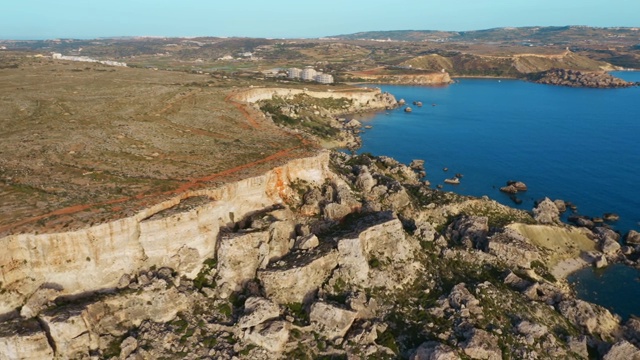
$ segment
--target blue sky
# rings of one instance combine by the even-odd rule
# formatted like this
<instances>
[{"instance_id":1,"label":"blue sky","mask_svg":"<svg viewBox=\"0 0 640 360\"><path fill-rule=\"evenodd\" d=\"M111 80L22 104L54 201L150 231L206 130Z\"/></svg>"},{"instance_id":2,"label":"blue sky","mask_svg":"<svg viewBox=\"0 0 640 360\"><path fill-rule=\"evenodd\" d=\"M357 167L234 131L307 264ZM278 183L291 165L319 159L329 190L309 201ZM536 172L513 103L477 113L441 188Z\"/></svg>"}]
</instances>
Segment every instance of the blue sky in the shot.
<instances>
[{"instance_id":1,"label":"blue sky","mask_svg":"<svg viewBox=\"0 0 640 360\"><path fill-rule=\"evenodd\" d=\"M473 30L510 26L586 25L603 27L608 26L640 27L640 0L410 0L399 2L384 0L325 0L321 1L267 0L174 0L111 0L103 1L81 0L3 0L0 9L0 39L90 38L116 36L236 36L259 37L318 37L374 30Z\"/></svg>"}]
</instances>

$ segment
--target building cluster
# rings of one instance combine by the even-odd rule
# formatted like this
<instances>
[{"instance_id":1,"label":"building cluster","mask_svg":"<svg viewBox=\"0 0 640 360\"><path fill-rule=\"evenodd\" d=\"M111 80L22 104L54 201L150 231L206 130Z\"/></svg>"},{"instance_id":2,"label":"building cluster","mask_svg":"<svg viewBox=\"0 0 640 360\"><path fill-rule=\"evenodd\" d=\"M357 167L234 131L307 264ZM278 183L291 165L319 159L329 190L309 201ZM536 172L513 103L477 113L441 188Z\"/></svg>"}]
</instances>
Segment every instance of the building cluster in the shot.
<instances>
[{"instance_id":1,"label":"building cluster","mask_svg":"<svg viewBox=\"0 0 640 360\"><path fill-rule=\"evenodd\" d=\"M63 60L83 62L87 62L98 63L111 66L116 66L125 67L128 65L123 62L119 62L108 60L98 60L94 59L84 56L65 56L59 53L52 53L52 58L58 60Z\"/></svg>"},{"instance_id":2,"label":"building cluster","mask_svg":"<svg viewBox=\"0 0 640 360\"><path fill-rule=\"evenodd\" d=\"M330 84L334 82L334 79L332 75L317 71L313 67L309 66L303 69L295 68L290 68L288 71L288 78L293 79L301 79L304 81L315 81L319 83L326 84Z\"/></svg>"}]
</instances>

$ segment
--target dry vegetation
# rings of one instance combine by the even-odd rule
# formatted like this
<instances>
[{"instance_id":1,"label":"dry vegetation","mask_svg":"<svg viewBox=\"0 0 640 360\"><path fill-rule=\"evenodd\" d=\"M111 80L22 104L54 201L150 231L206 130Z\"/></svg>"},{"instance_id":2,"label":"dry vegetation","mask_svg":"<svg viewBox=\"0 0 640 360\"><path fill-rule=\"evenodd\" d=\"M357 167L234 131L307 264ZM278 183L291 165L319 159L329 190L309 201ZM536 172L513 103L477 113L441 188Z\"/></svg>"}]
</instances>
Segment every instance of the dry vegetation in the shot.
<instances>
[{"instance_id":1,"label":"dry vegetation","mask_svg":"<svg viewBox=\"0 0 640 360\"><path fill-rule=\"evenodd\" d=\"M0 71L0 123L2 127L0 147L0 233L46 226L49 231L95 221L102 221L122 215L159 198L207 182L227 180L260 172L287 158L303 155L312 149L300 139L276 127L254 109L228 101L227 96L235 90L228 84L229 80L187 73L111 67L90 63L55 61L44 58L27 58L18 54L5 54L0 60L4 66ZM234 80L234 85L243 85L242 80ZM211 177L214 173L226 176Z\"/></svg>"}]
</instances>

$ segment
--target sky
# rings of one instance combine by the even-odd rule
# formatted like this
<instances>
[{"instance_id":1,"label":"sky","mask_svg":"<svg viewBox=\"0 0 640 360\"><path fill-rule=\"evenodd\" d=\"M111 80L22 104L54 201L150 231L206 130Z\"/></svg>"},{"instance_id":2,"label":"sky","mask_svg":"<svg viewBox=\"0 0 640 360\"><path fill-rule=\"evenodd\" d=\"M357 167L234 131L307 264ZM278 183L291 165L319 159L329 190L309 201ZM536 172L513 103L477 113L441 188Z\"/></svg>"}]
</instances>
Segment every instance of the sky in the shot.
<instances>
[{"instance_id":1,"label":"sky","mask_svg":"<svg viewBox=\"0 0 640 360\"><path fill-rule=\"evenodd\" d=\"M78 0L0 0L0 39L92 38L126 36L230 36L276 38L299 38L320 37L374 30L448 30L455 31L476 30L500 27L586 25L600 27L622 26L627 27L640 27L640 0L407 0L400 2L385 0L243 0L110 0L106 1Z\"/></svg>"}]
</instances>

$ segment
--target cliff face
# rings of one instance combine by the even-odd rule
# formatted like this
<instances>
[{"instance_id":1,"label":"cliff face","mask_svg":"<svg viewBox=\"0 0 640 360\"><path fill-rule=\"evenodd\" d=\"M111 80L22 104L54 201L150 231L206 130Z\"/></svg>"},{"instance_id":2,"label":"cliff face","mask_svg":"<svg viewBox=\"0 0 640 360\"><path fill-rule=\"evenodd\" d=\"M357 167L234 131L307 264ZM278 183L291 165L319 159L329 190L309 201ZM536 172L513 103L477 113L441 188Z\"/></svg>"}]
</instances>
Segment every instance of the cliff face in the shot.
<instances>
[{"instance_id":1,"label":"cliff face","mask_svg":"<svg viewBox=\"0 0 640 360\"><path fill-rule=\"evenodd\" d=\"M254 103L264 100L269 100L275 97L286 98L291 98L295 96L304 94L319 99L346 99L350 102L351 106L340 111L343 113L353 113L365 110L372 110L383 109L396 106L395 98L388 94L384 93L379 89L372 89L358 88L357 91L326 91L328 92L280 88L254 88L233 95L232 100L241 102Z\"/></svg>"},{"instance_id":2,"label":"cliff face","mask_svg":"<svg viewBox=\"0 0 640 360\"><path fill-rule=\"evenodd\" d=\"M406 85L443 85L450 84L452 81L448 72L436 72L432 73L426 74L402 75L358 75L362 78L372 82L379 83Z\"/></svg>"},{"instance_id":3,"label":"cliff face","mask_svg":"<svg viewBox=\"0 0 640 360\"><path fill-rule=\"evenodd\" d=\"M293 180L320 183L332 176L328 170L328 153L323 153L314 157L295 160L259 176L228 184L216 189L193 191L156 205L131 217L108 223L72 232L53 234L24 234L8 236L0 239L0 246L3 250L0 254L0 314L6 314L19 308L40 288L56 289L58 296L79 294L116 287L121 277L152 266L169 267L192 279L199 272L205 259L213 257L220 228L237 222L251 212L281 203L292 193L290 185ZM179 206L181 202L193 197L207 197L209 201L193 208L168 215L162 215Z\"/></svg>"}]
</instances>

